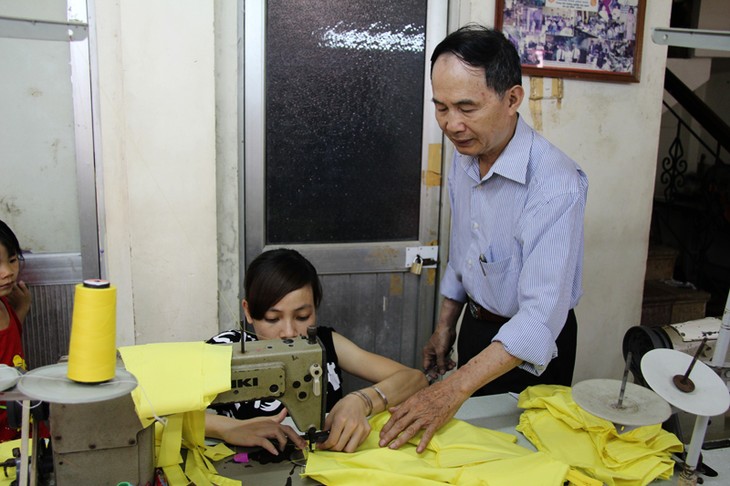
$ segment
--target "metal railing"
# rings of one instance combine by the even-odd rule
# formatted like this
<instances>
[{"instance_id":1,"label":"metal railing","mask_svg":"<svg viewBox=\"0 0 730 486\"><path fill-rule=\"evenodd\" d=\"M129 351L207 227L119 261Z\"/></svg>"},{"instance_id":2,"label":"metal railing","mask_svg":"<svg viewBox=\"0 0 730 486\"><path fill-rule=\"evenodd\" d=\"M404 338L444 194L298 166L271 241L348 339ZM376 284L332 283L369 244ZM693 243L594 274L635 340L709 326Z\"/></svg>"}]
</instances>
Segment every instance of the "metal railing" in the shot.
<instances>
[{"instance_id":1,"label":"metal railing","mask_svg":"<svg viewBox=\"0 0 730 486\"><path fill-rule=\"evenodd\" d=\"M653 242L676 248L680 252L677 277L711 293L713 297L708 304L707 315L714 315L716 300L727 294L730 280L730 262L722 248L730 238L730 166L725 162L730 152L730 127L702 100L668 69L664 85L666 92L672 95L682 108L665 105L668 111L677 121L676 131L666 155L662 157L658 175L660 182L665 185L662 197L655 198L652 220ZM696 168L688 162L697 160ZM691 154L686 149L687 145L692 147Z\"/></svg>"},{"instance_id":2,"label":"metal railing","mask_svg":"<svg viewBox=\"0 0 730 486\"><path fill-rule=\"evenodd\" d=\"M701 99L675 75L670 70L666 68L664 87L695 121L696 120L705 132L705 136L698 134L686 120L664 100L663 104L677 120L677 127L675 136L669 148L667 156L662 158L660 181L665 184L664 195L666 201L671 202L675 200L685 184L685 178L688 168L683 140L683 131L689 133L707 152L713 160L713 164L725 165L721 157L723 149L730 150L730 127ZM706 137L714 139L714 145L707 142ZM701 154L700 158L703 163L706 154Z\"/></svg>"}]
</instances>

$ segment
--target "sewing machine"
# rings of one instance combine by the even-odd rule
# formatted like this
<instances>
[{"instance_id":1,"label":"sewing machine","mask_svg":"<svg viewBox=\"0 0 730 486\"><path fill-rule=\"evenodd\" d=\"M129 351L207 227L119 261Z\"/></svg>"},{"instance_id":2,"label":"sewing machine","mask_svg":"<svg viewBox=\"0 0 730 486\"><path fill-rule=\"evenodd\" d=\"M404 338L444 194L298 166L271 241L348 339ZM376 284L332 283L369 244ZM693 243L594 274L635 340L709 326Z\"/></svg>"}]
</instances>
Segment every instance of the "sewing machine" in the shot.
<instances>
[{"instance_id":1,"label":"sewing machine","mask_svg":"<svg viewBox=\"0 0 730 486\"><path fill-rule=\"evenodd\" d=\"M274 398L284 403L292 419L299 430L306 432L310 443L317 440L317 435L324 423L326 408L327 375L324 371L326 366L324 349L316 336L316 327L309 327L307 338L302 338L246 342L242 341L240 349L233 348L231 371L231 390L219 394L213 402L219 404L246 401L265 398Z\"/></svg>"},{"instance_id":2,"label":"sewing machine","mask_svg":"<svg viewBox=\"0 0 730 486\"><path fill-rule=\"evenodd\" d=\"M80 484L115 484L124 481L139 485L152 484L154 473L154 427L143 428L136 414L131 396L126 396L101 402L78 404L51 404L50 419L55 477L57 485ZM316 329L306 338L258 341L245 343L247 347L233 345L231 368L231 389L218 395L213 403L225 403L270 398L276 398L285 404L290 415L299 430L306 431L310 443L316 441L325 418L327 388L324 349L316 337Z\"/></svg>"}]
</instances>

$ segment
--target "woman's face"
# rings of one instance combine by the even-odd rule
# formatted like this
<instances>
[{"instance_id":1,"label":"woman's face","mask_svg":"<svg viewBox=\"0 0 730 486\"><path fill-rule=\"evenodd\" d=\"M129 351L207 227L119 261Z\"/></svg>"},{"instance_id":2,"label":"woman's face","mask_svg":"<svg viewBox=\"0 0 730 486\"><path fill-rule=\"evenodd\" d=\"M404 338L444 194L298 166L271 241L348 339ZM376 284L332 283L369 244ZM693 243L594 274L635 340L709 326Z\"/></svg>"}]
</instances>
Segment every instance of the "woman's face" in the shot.
<instances>
[{"instance_id":1,"label":"woman's face","mask_svg":"<svg viewBox=\"0 0 730 486\"><path fill-rule=\"evenodd\" d=\"M252 323L257 337L262 340L271 339L293 338L307 335L307 328L316 324L316 310L311 286L307 285L287 294L279 301L266 311L262 319L253 319L250 315L247 301L243 300L243 306L247 321Z\"/></svg>"},{"instance_id":2,"label":"woman's face","mask_svg":"<svg viewBox=\"0 0 730 486\"><path fill-rule=\"evenodd\" d=\"M5 246L0 243L0 296L7 296L12 292L18 278L20 267L19 259L17 255L10 257Z\"/></svg>"}]
</instances>

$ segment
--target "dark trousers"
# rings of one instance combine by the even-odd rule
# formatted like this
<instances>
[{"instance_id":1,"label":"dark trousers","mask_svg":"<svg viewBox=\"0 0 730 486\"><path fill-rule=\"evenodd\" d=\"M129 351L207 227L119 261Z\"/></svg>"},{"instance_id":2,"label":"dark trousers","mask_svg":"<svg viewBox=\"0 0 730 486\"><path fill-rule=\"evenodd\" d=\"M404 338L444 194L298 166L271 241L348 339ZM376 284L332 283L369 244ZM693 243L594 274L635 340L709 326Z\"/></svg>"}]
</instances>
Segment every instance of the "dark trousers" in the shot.
<instances>
[{"instance_id":1,"label":"dark trousers","mask_svg":"<svg viewBox=\"0 0 730 486\"><path fill-rule=\"evenodd\" d=\"M540 384L554 384L571 386L575 362L577 338L577 323L574 311L570 309L566 322L556 341L558 356L550 362L546 369L540 376L536 376L520 368L515 368L476 391L473 396L491 395L509 392L519 393L529 386ZM497 333L502 324L494 323L476 319L467 308L461 323L457 346L459 367L465 364L489 345L492 339Z\"/></svg>"}]
</instances>

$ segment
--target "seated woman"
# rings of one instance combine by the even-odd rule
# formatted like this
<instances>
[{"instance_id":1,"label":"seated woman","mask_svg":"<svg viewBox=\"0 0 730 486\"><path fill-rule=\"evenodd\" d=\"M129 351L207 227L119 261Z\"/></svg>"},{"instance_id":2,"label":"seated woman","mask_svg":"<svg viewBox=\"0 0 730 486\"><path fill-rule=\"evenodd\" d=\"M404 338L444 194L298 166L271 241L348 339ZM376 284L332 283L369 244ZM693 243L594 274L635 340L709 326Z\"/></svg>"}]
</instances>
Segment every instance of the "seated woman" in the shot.
<instances>
[{"instance_id":1,"label":"seated woman","mask_svg":"<svg viewBox=\"0 0 730 486\"><path fill-rule=\"evenodd\" d=\"M326 351L328 379L327 402L328 415L323 428L330 433L328 439L317 445L319 449L352 452L364 441L370 431L368 417L398 404L428 384L424 374L390 359L364 350L329 327L317 327L317 334ZM296 251L288 249L278 249L262 253L250 265L245 275L243 308L247 322L253 326L254 333L242 333L245 340L293 338L306 335L307 328L316 324L316 312L322 297L322 288L316 271L312 264ZM286 414L282 403L276 400L258 401L213 406L219 415L206 414L206 435L237 445L260 445L276 455L276 450L268 439L277 438L282 450L288 436L299 448L307 445L291 428L280 424ZM341 385L341 369L375 385L351 393L343 397ZM230 330L211 338L208 343L224 343L239 342L243 336L240 330Z\"/></svg>"}]
</instances>

